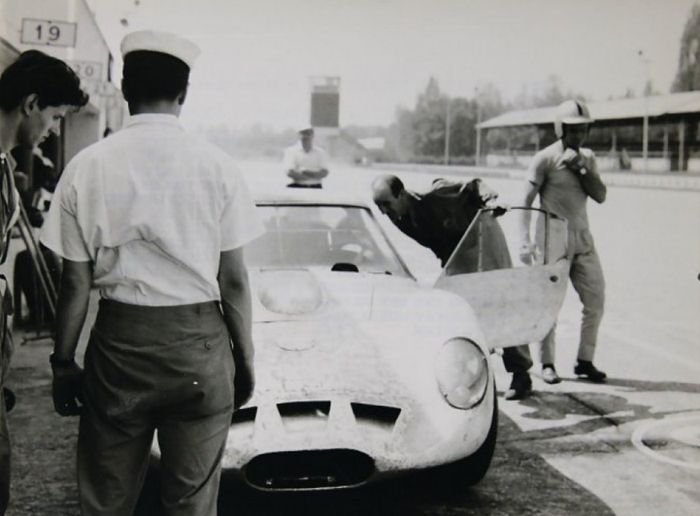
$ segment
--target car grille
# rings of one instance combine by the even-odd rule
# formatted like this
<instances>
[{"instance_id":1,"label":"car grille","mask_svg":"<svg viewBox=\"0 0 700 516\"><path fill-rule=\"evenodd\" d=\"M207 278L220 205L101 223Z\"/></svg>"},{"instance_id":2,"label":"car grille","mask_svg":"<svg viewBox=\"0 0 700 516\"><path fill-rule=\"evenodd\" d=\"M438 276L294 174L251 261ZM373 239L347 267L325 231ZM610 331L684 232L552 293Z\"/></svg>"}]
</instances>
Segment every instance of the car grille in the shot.
<instances>
[{"instance_id":1,"label":"car grille","mask_svg":"<svg viewBox=\"0 0 700 516\"><path fill-rule=\"evenodd\" d=\"M276 406L286 431L291 432L315 430L324 428L330 416L332 402L327 400L303 401L277 403ZM355 402L351 402L350 407L359 430L377 431L391 433L402 411L400 408L383 405ZM243 426L252 426L257 416L258 409L254 406L236 410L232 418L232 425Z\"/></svg>"},{"instance_id":2,"label":"car grille","mask_svg":"<svg viewBox=\"0 0 700 516\"><path fill-rule=\"evenodd\" d=\"M331 449L327 450L310 450L269 453L260 455L252 459L243 469L244 478L253 487L264 490L299 490L332 489L357 486L366 482L375 471L374 461L367 455L358 451L346 449Z\"/></svg>"}]
</instances>

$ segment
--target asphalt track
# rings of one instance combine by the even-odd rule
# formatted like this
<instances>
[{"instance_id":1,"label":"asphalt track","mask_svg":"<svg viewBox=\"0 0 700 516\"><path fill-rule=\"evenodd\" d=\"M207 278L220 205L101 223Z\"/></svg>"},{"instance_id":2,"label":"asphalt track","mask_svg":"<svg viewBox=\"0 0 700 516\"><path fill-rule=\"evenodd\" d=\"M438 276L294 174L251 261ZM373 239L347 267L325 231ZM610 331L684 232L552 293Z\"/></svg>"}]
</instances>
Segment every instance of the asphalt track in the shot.
<instances>
[{"instance_id":1,"label":"asphalt track","mask_svg":"<svg viewBox=\"0 0 700 516\"><path fill-rule=\"evenodd\" d=\"M220 514L456 515L467 514L567 514L692 515L700 513L700 317L700 234L700 194L696 192L611 187L605 205L590 205L589 215L607 280L607 306L595 362L609 373L609 381L603 386L576 380L571 373L576 350L580 307L571 288L560 317L556 366L565 381L552 387L535 378L535 394L521 403L499 400L501 412L498 444L492 467L483 481L475 488L445 487L429 476L412 477L357 491L295 495L261 495L239 489L225 478L222 484ZM30 514L65 515L78 514L74 470L76 419L61 419L52 412L50 398L49 340L37 340L18 346L9 383L20 400L9 418L14 442L12 503L8 515ZM325 186L329 194L366 196L371 178L382 171L335 165ZM383 224L421 283L429 284L439 270L433 256ZM278 164L267 162L240 163L254 189L274 188L285 180ZM516 204L523 184L516 180L488 178L506 203ZM426 187L435 175L400 172L407 185L419 189ZM499 392L508 386L508 377L495 356Z\"/></svg>"}]
</instances>

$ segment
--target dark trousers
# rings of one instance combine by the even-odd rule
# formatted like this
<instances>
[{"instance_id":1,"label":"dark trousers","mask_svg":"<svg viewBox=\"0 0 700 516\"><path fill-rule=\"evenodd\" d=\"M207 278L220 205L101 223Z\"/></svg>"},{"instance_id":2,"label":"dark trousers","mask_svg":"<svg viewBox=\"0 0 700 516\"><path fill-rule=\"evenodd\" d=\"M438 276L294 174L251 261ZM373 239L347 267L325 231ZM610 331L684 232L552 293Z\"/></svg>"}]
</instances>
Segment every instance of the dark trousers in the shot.
<instances>
[{"instance_id":1,"label":"dark trousers","mask_svg":"<svg viewBox=\"0 0 700 516\"><path fill-rule=\"evenodd\" d=\"M509 347L503 348L503 361L506 371L511 373L520 372L525 372L533 365L528 345L520 345L522 346Z\"/></svg>"},{"instance_id":2,"label":"dark trousers","mask_svg":"<svg viewBox=\"0 0 700 516\"><path fill-rule=\"evenodd\" d=\"M82 515L125 515L132 514L145 477L155 431L160 449L161 501L166 515L215 516L220 474L220 463L233 410L233 388L234 366L228 332L217 304L213 303L168 307L143 307L102 300L85 357L84 392L85 402L80 421L78 444L78 478Z\"/></svg>"}]
</instances>

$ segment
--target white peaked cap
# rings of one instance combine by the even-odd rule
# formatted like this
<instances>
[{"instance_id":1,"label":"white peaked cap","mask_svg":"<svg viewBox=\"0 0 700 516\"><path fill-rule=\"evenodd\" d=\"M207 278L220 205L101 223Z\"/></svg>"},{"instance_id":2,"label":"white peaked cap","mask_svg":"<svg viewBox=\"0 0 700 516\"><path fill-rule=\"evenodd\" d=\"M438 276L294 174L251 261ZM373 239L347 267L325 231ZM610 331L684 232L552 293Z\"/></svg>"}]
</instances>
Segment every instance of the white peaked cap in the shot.
<instances>
[{"instance_id":1,"label":"white peaked cap","mask_svg":"<svg viewBox=\"0 0 700 516\"><path fill-rule=\"evenodd\" d=\"M148 51L164 53L175 57L181 60L191 69L200 52L200 48L193 42L175 34L165 32L148 30L143 30L130 33L125 36L121 43L121 49L122 57L133 51Z\"/></svg>"}]
</instances>

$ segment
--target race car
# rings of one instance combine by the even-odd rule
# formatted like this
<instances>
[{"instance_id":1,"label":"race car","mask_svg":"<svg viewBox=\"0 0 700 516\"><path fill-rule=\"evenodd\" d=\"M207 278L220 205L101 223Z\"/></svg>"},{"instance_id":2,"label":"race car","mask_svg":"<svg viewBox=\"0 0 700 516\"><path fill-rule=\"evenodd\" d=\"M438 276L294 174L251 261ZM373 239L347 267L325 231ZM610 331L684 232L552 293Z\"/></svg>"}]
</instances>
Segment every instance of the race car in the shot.
<instances>
[{"instance_id":1,"label":"race car","mask_svg":"<svg viewBox=\"0 0 700 516\"><path fill-rule=\"evenodd\" d=\"M521 264L506 229L517 222L516 210L481 210L433 287L417 282L365 202L329 200L321 192L290 192L256 200L266 232L244 250L252 286L256 382L253 398L233 415L222 465L254 489L271 491L335 489L358 486L397 474L451 464L465 485L476 483L487 473L495 447L498 414L491 356L492 349L540 340L551 327L563 300L567 266L565 221L535 209L541 252L529 267Z\"/></svg>"}]
</instances>

